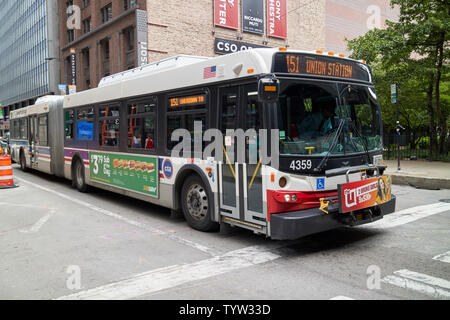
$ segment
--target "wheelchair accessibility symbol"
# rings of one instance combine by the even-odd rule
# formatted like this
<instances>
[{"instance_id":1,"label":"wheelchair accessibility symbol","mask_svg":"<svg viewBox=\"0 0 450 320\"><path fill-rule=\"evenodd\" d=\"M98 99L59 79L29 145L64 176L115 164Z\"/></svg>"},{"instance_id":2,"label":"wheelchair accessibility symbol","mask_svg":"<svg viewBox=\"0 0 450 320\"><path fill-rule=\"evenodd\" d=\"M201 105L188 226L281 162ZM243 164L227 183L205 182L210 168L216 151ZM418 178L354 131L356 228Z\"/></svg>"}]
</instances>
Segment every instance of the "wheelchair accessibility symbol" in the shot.
<instances>
[{"instance_id":1,"label":"wheelchair accessibility symbol","mask_svg":"<svg viewBox=\"0 0 450 320\"><path fill-rule=\"evenodd\" d=\"M319 190L324 190L325 188L325 178L321 178L317 179L317 184L316 189Z\"/></svg>"}]
</instances>

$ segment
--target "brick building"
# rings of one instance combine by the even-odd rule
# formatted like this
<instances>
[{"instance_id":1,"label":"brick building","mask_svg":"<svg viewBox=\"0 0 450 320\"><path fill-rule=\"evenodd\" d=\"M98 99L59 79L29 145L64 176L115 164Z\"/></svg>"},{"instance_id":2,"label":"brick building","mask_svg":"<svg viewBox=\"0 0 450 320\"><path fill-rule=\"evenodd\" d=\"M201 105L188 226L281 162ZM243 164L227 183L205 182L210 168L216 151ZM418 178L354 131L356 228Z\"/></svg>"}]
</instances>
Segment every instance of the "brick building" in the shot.
<instances>
[{"instance_id":1,"label":"brick building","mask_svg":"<svg viewBox=\"0 0 450 320\"><path fill-rule=\"evenodd\" d=\"M89 89L97 86L102 77L136 67L137 63L136 32L137 11L146 11L146 0L59 0L60 32L60 41L61 51L60 55L61 65L61 84L76 85L78 91Z\"/></svg>"},{"instance_id":2,"label":"brick building","mask_svg":"<svg viewBox=\"0 0 450 320\"><path fill-rule=\"evenodd\" d=\"M346 53L345 37L352 38L366 32L370 26L368 22L372 17L372 7L376 6L381 14L381 22L393 16L388 0L252 0L159 0L60 0L60 4L61 84L75 84L78 91L98 86L100 79L104 76L181 54L208 56L223 54L250 47L275 47L284 46L304 50L320 50ZM67 29L67 22L75 17L67 13L67 8L73 5L80 8L79 26L74 30Z\"/></svg>"}]
</instances>

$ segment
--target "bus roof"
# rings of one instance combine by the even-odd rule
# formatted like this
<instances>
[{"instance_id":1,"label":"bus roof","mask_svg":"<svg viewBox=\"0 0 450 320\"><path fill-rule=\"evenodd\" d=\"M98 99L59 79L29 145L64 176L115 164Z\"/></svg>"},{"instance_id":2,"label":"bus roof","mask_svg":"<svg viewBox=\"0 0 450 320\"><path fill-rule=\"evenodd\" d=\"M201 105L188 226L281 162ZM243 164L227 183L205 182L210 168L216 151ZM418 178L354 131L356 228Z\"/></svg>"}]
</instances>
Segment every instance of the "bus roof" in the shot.
<instances>
[{"instance_id":1,"label":"bus roof","mask_svg":"<svg viewBox=\"0 0 450 320\"><path fill-rule=\"evenodd\" d=\"M64 98L64 96L55 95L53 96L48 96L42 97L36 100L36 104L29 106L16 110L10 112L10 120L16 119L32 115L48 113L51 107L54 102L62 101Z\"/></svg>"},{"instance_id":2,"label":"bus roof","mask_svg":"<svg viewBox=\"0 0 450 320\"><path fill-rule=\"evenodd\" d=\"M283 50L276 48L258 48L234 53L213 58L181 55L103 78L99 83L99 87L66 96L64 100L64 108L74 107L139 96L182 88L206 85L210 83L227 81L270 73L272 70L273 58L276 53L282 52L324 56L315 52L292 50ZM357 61L348 58L334 57L343 60Z\"/></svg>"}]
</instances>

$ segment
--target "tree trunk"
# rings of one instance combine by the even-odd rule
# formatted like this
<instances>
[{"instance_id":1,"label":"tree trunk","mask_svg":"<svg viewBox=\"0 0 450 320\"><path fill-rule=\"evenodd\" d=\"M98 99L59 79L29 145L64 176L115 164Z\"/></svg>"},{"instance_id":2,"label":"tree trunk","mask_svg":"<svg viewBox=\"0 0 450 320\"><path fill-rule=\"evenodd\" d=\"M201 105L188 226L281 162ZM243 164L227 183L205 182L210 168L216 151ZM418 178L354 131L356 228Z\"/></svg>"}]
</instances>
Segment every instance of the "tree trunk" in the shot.
<instances>
[{"instance_id":1,"label":"tree trunk","mask_svg":"<svg viewBox=\"0 0 450 320\"><path fill-rule=\"evenodd\" d=\"M442 112L440 104L440 85L444 55L443 52L445 37L445 32L441 32L439 42L437 48L437 69L435 83L435 101L437 117L438 122L441 130L440 133L439 146L439 150L438 150L440 154L446 154L447 152L446 140L447 132L447 126L446 119Z\"/></svg>"}]
</instances>

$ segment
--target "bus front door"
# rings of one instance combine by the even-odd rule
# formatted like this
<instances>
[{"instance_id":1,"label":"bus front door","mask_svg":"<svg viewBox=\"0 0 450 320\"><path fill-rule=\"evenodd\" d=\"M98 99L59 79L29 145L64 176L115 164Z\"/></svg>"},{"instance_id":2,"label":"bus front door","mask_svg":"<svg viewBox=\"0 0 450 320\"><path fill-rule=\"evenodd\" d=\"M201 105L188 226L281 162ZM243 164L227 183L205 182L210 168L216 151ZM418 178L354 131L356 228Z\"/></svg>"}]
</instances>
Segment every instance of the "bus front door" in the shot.
<instances>
[{"instance_id":1,"label":"bus front door","mask_svg":"<svg viewBox=\"0 0 450 320\"><path fill-rule=\"evenodd\" d=\"M262 126L263 115L261 105L258 101L257 85L251 85L222 88L219 93L220 105L220 123L219 127L224 137L223 148L224 157L219 169L220 212L222 216L230 218L237 223L262 229L266 224L266 210L264 210L262 168L258 152L258 136L253 134L245 137L245 144L238 143L235 133L240 128L244 132L250 129L257 133Z\"/></svg>"}]
</instances>

